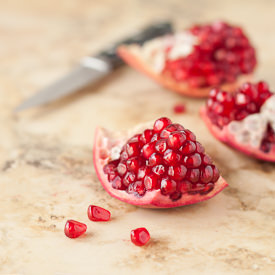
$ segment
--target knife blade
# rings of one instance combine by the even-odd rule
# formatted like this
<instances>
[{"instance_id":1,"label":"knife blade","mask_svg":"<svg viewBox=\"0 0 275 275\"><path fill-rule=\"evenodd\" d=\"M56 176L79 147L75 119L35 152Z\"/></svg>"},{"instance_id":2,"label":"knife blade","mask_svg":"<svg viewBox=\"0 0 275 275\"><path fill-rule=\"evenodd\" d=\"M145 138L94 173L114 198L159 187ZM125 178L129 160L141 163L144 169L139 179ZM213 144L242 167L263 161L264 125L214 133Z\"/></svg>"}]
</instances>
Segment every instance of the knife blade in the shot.
<instances>
[{"instance_id":1,"label":"knife blade","mask_svg":"<svg viewBox=\"0 0 275 275\"><path fill-rule=\"evenodd\" d=\"M141 44L150 39L167 34L172 32L172 27L170 22L161 22L149 26L133 36L116 43L109 48L101 52L94 56L88 56L83 59L78 66L71 70L69 73L52 84L39 91L33 96L28 99L18 106L15 110L17 112L30 108L46 104L54 101L75 92L89 84L93 84L107 75L117 68L123 65L123 61L116 55L116 48L122 44L133 44L131 43Z\"/></svg>"}]
</instances>

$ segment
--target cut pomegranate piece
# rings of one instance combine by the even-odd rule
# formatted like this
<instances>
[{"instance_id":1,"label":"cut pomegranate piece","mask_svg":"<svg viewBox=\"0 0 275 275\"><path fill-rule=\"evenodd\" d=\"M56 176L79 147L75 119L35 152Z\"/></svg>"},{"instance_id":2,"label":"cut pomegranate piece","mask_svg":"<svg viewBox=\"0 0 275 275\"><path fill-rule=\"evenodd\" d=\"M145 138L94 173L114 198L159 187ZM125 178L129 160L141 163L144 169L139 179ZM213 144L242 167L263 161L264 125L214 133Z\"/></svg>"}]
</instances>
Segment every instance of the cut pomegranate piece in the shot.
<instances>
[{"instance_id":1,"label":"cut pomegranate piece","mask_svg":"<svg viewBox=\"0 0 275 275\"><path fill-rule=\"evenodd\" d=\"M275 94L269 90L267 83L262 81L255 84L249 83L245 83L233 93L230 93L217 89L212 90L205 106L201 110L201 115L207 126L211 132L216 138L229 145L251 156L268 161L275 162Z\"/></svg>"},{"instance_id":2,"label":"cut pomegranate piece","mask_svg":"<svg viewBox=\"0 0 275 275\"><path fill-rule=\"evenodd\" d=\"M147 229L143 227L142 228L138 228L131 231L131 241L137 246L142 246L146 244L150 239L150 235Z\"/></svg>"},{"instance_id":3,"label":"cut pomegranate piece","mask_svg":"<svg viewBox=\"0 0 275 275\"><path fill-rule=\"evenodd\" d=\"M212 162L211 158L205 154L204 149L200 143L196 141L195 135L189 130L178 124L173 124L168 118L159 118L154 124L154 128L149 128L144 131L145 126L142 126L140 131L136 129L132 134L120 137L110 133L104 129L98 128L96 132L94 147L94 164L99 179L103 186L111 196L115 197L122 201L139 206L151 208L168 208L191 204L206 200L214 196L225 188L227 184L219 174L218 170ZM135 145L135 150L134 165L132 157L125 157L124 153L136 137L138 133L146 133L150 133L151 139L139 139Z\"/></svg>"},{"instance_id":4,"label":"cut pomegranate piece","mask_svg":"<svg viewBox=\"0 0 275 275\"><path fill-rule=\"evenodd\" d=\"M111 216L111 213L107 210L101 207L93 205L90 205L88 208L87 215L88 213L88 218L92 221L109 221Z\"/></svg>"},{"instance_id":5,"label":"cut pomegranate piece","mask_svg":"<svg viewBox=\"0 0 275 275\"><path fill-rule=\"evenodd\" d=\"M240 83L250 80L251 76L256 66L256 57L255 50L241 28L222 22L215 22L211 24L197 25L192 27L187 30L167 36L157 38L147 42L143 46L133 45L123 45L118 48L118 53L123 60L131 66L140 71L146 74L165 87L169 89L185 95L196 97L204 97L208 95L211 87L218 85L224 89L229 90L235 89Z\"/></svg>"},{"instance_id":6,"label":"cut pomegranate piece","mask_svg":"<svg viewBox=\"0 0 275 275\"><path fill-rule=\"evenodd\" d=\"M67 237L72 238L76 238L80 236L86 232L87 228L87 226L83 223L73 220L68 220L65 225L64 232Z\"/></svg>"}]
</instances>

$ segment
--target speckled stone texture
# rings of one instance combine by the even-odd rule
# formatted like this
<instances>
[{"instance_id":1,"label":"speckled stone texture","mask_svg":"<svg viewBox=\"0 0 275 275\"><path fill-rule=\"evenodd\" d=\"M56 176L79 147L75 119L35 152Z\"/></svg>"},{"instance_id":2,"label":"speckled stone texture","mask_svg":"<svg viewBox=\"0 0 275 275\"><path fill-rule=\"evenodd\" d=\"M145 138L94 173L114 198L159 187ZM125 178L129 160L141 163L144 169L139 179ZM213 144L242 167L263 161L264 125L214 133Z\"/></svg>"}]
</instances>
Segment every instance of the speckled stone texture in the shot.
<instances>
[{"instance_id":1,"label":"speckled stone texture","mask_svg":"<svg viewBox=\"0 0 275 275\"><path fill-rule=\"evenodd\" d=\"M93 52L117 38L134 31L152 20L169 18L173 19L179 29L196 21L207 21L219 18L242 24L259 50L260 65L255 79L266 79L275 90L274 70L275 62L274 1L198 1L160 0L142 1L138 0L66 1L9 0L0 2L0 160L0 274L133 274L274 274L275 266L274 257L275 209L274 205L275 185L274 165L251 159L225 146L212 137L199 117L198 111L205 101L181 97L165 90L146 77L127 67L122 68L94 87L88 87L77 94L46 107L17 114L11 112L20 102L67 71L82 57ZM92 162L92 145L95 126L100 125L114 129L126 129L138 123L155 119L163 115L168 116L195 132L217 164L230 186L220 194L208 201L196 205L167 210L147 210L128 205L112 198L103 190L95 175ZM87 234L75 240L66 238L63 232L64 225L67 219L75 219L88 224ZM94 223L88 220L86 212L89 204L96 204L112 211L112 221L105 223ZM130 229L145 226L149 231L152 238L148 246L142 248L134 246L130 241ZM188 109L185 114L177 115L173 113L173 105L183 101Z\"/></svg>"}]
</instances>

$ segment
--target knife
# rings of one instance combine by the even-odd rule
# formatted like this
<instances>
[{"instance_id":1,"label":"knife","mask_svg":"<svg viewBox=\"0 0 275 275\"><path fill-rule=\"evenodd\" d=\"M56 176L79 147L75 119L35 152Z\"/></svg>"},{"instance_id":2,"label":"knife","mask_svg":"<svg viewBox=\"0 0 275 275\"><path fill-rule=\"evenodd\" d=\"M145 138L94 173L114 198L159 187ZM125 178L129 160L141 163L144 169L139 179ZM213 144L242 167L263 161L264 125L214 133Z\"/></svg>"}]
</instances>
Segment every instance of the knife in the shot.
<instances>
[{"instance_id":1,"label":"knife","mask_svg":"<svg viewBox=\"0 0 275 275\"><path fill-rule=\"evenodd\" d=\"M146 41L172 32L172 27L170 22L160 22L149 26L138 33L128 38L114 44L109 48L102 51L96 55L83 58L79 65L62 78L50 85L44 88L18 106L15 110L16 112L48 103L56 100L75 92L89 84L94 83L101 79L123 64L123 62L116 53L117 47L122 44L130 44L134 43L142 45Z\"/></svg>"}]
</instances>

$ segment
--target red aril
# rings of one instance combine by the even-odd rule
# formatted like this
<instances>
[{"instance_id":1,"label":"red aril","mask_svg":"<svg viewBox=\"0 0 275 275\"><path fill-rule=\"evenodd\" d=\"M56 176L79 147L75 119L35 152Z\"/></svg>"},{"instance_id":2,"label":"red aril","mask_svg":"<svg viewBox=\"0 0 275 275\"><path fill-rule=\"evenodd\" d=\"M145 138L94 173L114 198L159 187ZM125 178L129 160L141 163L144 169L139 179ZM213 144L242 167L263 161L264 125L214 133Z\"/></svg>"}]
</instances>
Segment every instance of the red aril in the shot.
<instances>
[{"instance_id":1,"label":"red aril","mask_svg":"<svg viewBox=\"0 0 275 275\"><path fill-rule=\"evenodd\" d=\"M101 207L93 205L90 205L88 208L87 215L88 213L88 218L92 221L109 221L111 216L111 213L107 210Z\"/></svg>"},{"instance_id":2,"label":"red aril","mask_svg":"<svg viewBox=\"0 0 275 275\"><path fill-rule=\"evenodd\" d=\"M133 243L137 246L142 246L146 244L150 239L150 235L147 229L143 227L141 228L139 228L132 230L130 235L132 243Z\"/></svg>"},{"instance_id":3,"label":"red aril","mask_svg":"<svg viewBox=\"0 0 275 275\"><path fill-rule=\"evenodd\" d=\"M94 148L94 163L98 177L104 187L110 195L128 203L140 206L154 208L156 207L163 208L175 207L199 202L211 198L227 186L227 184L219 174L218 170L192 132L179 124L174 124L167 118L159 118L154 124L153 128L149 127L140 132L141 133L150 133L151 138L141 139L135 144L135 158L122 156L129 143L132 144L133 140L131 136L114 138L112 134L103 129L97 129ZM113 155L113 152L118 152L121 150L120 154ZM131 133L135 138L138 132ZM100 153L104 150L104 154Z\"/></svg>"},{"instance_id":4,"label":"red aril","mask_svg":"<svg viewBox=\"0 0 275 275\"><path fill-rule=\"evenodd\" d=\"M83 223L73 220L68 220L65 225L64 232L67 237L72 238L76 238L80 236L86 232L87 228L87 226Z\"/></svg>"}]
</instances>

